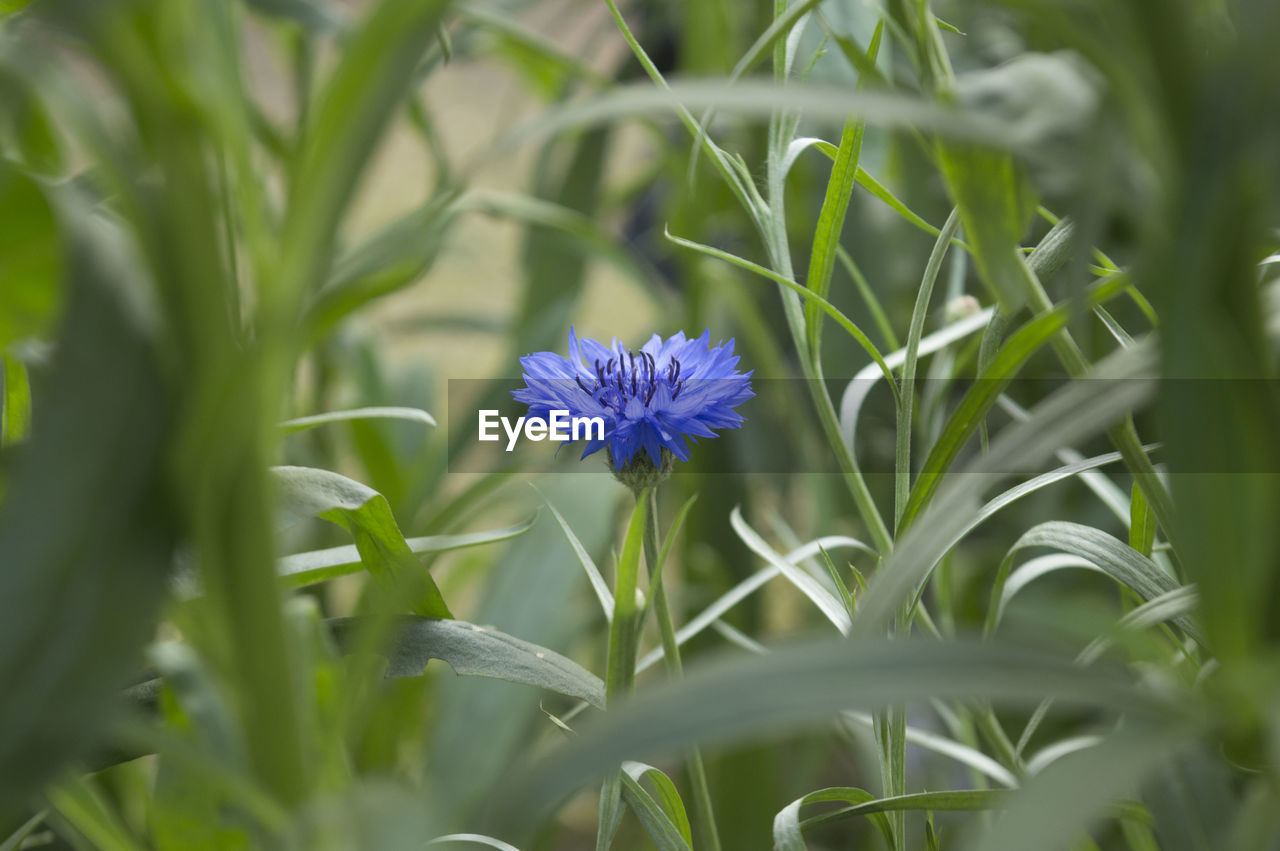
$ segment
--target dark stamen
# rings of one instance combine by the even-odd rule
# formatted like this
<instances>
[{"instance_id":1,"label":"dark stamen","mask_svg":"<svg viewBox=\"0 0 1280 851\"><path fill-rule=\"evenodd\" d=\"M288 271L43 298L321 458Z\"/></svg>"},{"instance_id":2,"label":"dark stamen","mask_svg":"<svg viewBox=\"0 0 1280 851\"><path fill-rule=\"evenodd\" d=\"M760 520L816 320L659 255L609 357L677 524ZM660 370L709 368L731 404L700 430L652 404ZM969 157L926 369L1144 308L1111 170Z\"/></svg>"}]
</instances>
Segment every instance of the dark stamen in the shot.
<instances>
[{"instance_id":1,"label":"dark stamen","mask_svg":"<svg viewBox=\"0 0 1280 851\"><path fill-rule=\"evenodd\" d=\"M591 394L591 392L583 382L579 376L575 376L575 380L579 387L586 393Z\"/></svg>"},{"instance_id":2,"label":"dark stamen","mask_svg":"<svg viewBox=\"0 0 1280 851\"><path fill-rule=\"evenodd\" d=\"M678 396L683 386L683 380L678 382L672 395L673 402Z\"/></svg>"}]
</instances>

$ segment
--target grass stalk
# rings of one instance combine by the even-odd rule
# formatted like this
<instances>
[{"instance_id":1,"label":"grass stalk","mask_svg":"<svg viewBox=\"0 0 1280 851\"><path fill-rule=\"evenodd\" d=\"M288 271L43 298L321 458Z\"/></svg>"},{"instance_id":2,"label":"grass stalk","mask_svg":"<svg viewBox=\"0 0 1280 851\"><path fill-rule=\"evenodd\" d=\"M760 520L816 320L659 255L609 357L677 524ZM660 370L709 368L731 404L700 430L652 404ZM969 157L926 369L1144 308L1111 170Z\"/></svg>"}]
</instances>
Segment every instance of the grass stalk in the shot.
<instances>
[{"instance_id":1,"label":"grass stalk","mask_svg":"<svg viewBox=\"0 0 1280 851\"><path fill-rule=\"evenodd\" d=\"M654 612L664 653L664 659L668 672L673 679L682 678L683 672L679 646L665 591L665 583L660 581L662 566L657 519L658 515L657 487L649 489L647 496L648 512L652 519L649 532L644 539L645 560L650 572L650 585ZM695 821L701 840L697 847L717 851L721 848L704 762L699 748L693 747L686 753L686 768L691 786Z\"/></svg>"},{"instance_id":2,"label":"grass stalk","mask_svg":"<svg viewBox=\"0 0 1280 851\"><path fill-rule=\"evenodd\" d=\"M633 687L639 638L637 626L637 589L639 565L647 521L647 501L641 498L636 501L618 562L614 591L614 614L610 624L606 678L606 706L613 709L617 702L631 693ZM622 774L620 769L610 773L603 785L600 803L596 851L605 851L609 848L621 817L621 796Z\"/></svg>"}]
</instances>

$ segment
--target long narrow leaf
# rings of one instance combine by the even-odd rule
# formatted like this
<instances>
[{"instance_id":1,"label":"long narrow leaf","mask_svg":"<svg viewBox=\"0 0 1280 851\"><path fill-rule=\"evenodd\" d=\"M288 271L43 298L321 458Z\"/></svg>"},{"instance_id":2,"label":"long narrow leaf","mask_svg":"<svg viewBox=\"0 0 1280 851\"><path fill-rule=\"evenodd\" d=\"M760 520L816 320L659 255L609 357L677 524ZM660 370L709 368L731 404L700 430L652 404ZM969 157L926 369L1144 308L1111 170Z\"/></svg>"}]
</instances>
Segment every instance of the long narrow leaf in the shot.
<instances>
[{"instance_id":1,"label":"long narrow leaf","mask_svg":"<svg viewBox=\"0 0 1280 851\"><path fill-rule=\"evenodd\" d=\"M306 416L285 421L280 424L280 428L288 434L332 423L372 419L396 419L416 422L430 426L437 426L436 420L427 412L416 408L398 407L368 407Z\"/></svg>"},{"instance_id":2,"label":"long narrow leaf","mask_svg":"<svg viewBox=\"0 0 1280 851\"><path fill-rule=\"evenodd\" d=\"M338 576L349 575L365 568L357 546L348 545L284 556L278 560L278 571L290 587L300 587L325 581ZM410 551L416 554L441 552L484 545L510 539L527 532L537 520L536 514L525 521L508 527L477 532L405 538Z\"/></svg>"}]
</instances>

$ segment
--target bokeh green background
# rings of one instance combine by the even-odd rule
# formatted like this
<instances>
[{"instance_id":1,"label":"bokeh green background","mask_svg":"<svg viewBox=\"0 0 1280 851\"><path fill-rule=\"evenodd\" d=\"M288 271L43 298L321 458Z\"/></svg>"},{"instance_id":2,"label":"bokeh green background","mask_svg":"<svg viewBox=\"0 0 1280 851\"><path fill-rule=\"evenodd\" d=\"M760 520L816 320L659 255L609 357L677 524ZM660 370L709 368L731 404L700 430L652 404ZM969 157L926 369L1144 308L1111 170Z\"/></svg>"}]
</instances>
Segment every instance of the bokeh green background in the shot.
<instances>
[{"instance_id":1,"label":"bokeh green background","mask_svg":"<svg viewBox=\"0 0 1280 851\"><path fill-rule=\"evenodd\" d=\"M0 832L5 848L413 848L459 830L494 836L523 848L1010 848L1277 848L1277 538L1276 241L1280 8L1268 0L677 2L323 2L319 0L37 0L0 4L0 344L5 364L0 429ZM791 396L755 411L738 441L707 441L661 492L660 541L692 494L663 573L677 628L765 568L783 572L682 645L687 677L642 672L635 704L586 709L618 648L588 577L626 564L631 495L606 475L450 474L473 434L449 429L449 379L468 379L472 407L500 399L522 353L565 350L568 326L634 343L678 330L730 338L759 379L793 379ZM849 446L842 393L874 356L893 360L894 398L882 387ZM620 759L642 759L664 770L623 791L628 812L612 840L596 794ZM940 333L987 307L996 318L937 348ZM752 473L751 452L794 459L794 473ZM642 653L660 644L659 626L645 623ZM707 794L688 754L705 757ZM392 406L390 417L338 413Z\"/></svg>"}]
</instances>

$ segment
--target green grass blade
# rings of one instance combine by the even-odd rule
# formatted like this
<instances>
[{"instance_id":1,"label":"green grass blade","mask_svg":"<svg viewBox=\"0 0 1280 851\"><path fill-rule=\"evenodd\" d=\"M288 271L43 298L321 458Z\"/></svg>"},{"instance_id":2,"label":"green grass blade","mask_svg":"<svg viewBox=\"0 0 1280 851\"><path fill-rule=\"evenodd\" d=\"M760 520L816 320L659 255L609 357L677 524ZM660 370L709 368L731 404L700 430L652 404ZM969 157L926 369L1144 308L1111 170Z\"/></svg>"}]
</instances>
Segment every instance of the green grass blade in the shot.
<instances>
[{"instance_id":1,"label":"green grass blade","mask_svg":"<svg viewBox=\"0 0 1280 851\"><path fill-rule=\"evenodd\" d=\"M1058 836L1061 847L1085 834L1086 830L1119 801L1136 796L1143 778L1162 764L1187 735L1185 731L1157 723L1135 727L1124 726L1097 746L1080 751L1055 763L1007 799L1003 816L963 846L968 851L1024 851L1028 836Z\"/></svg>"},{"instance_id":2,"label":"green grass blade","mask_svg":"<svg viewBox=\"0 0 1280 851\"><path fill-rule=\"evenodd\" d=\"M913 599L951 541L962 531L980 507L980 494L997 479L1007 475L1007 471L1044 462L1063 446L1095 434L1152 397L1155 388L1148 379L1153 367L1153 350L1147 345L1116 352L1098 365L1095 377L1130 380L1072 382L1037 406L1028 420L1004 431L993 443L990 452L965 468L964 472L984 475L957 475L940 490L926 525L908 528L863 596L855 628L859 635L873 635L885 627L904 600Z\"/></svg>"},{"instance_id":3,"label":"green grass blade","mask_svg":"<svg viewBox=\"0 0 1280 851\"><path fill-rule=\"evenodd\" d=\"M769 566L751 575L717 598L676 633L677 644L682 645L707 628L713 626L722 616L747 597L781 574L780 569L771 562ZM828 536L820 538L790 552L783 557L787 563L794 565L823 551L841 548L853 548L878 559L877 553L872 547L856 539L843 536ZM637 673L645 670L663 659L662 648L657 648L641 659L637 666Z\"/></svg>"},{"instance_id":4,"label":"green grass blade","mask_svg":"<svg viewBox=\"0 0 1280 851\"><path fill-rule=\"evenodd\" d=\"M926 811L979 811L1001 808L1011 793L1006 790L955 790L909 794L888 798L874 799L804 820L801 825L803 830L856 817L885 812Z\"/></svg>"},{"instance_id":5,"label":"green grass blade","mask_svg":"<svg viewBox=\"0 0 1280 851\"><path fill-rule=\"evenodd\" d=\"M317 96L293 173L282 233L279 277L264 294L267 309L279 299L280 308L288 308L301 293L325 280L333 239L359 178L387 124L415 82L418 63L436 37L437 26L448 4L447 0L427 0L411 3L388 0L377 4L347 42L338 65Z\"/></svg>"},{"instance_id":6,"label":"green grass blade","mask_svg":"<svg viewBox=\"0 0 1280 851\"><path fill-rule=\"evenodd\" d=\"M418 562L397 524L386 498L364 485L333 472L311 468L285 466L271 469L287 509L294 512L318 517L339 525L352 534L360 560L373 577L406 608L416 614L439 618L453 618L434 580L424 566Z\"/></svg>"},{"instance_id":7,"label":"green grass blade","mask_svg":"<svg viewBox=\"0 0 1280 851\"><path fill-rule=\"evenodd\" d=\"M692 830L683 802L674 784L666 774L653 766L638 762L623 762L623 792L628 804L635 813L660 851L689 851L693 848ZM653 785L656 795L650 795L641 784L646 780Z\"/></svg>"},{"instance_id":8,"label":"green grass blade","mask_svg":"<svg viewBox=\"0 0 1280 851\"><path fill-rule=\"evenodd\" d=\"M327 280L309 300L305 309L307 330L312 341L319 341L343 319L373 300L400 290L422 277L435 261L451 225L456 221L459 205L453 193L442 191L419 207L384 227L350 250L337 257Z\"/></svg>"},{"instance_id":9,"label":"green grass blade","mask_svg":"<svg viewBox=\"0 0 1280 851\"><path fill-rule=\"evenodd\" d=\"M486 835L469 833L457 833L440 836L428 841L426 845L433 845L451 843L467 843L484 846L501 851L520 851L519 849L508 843Z\"/></svg>"},{"instance_id":10,"label":"green grass blade","mask_svg":"<svg viewBox=\"0 0 1280 851\"><path fill-rule=\"evenodd\" d=\"M800 83L779 87L767 82L743 81L731 86L719 81L680 80L655 87L643 83L621 86L591 98L543 112L503 134L489 148L478 151L470 165L473 169L498 156L507 156L514 149L570 131L631 118L663 117L674 114L690 127L690 109L713 107L719 112L747 119L769 118L779 110L813 119L842 122L852 114L860 115L870 125L892 129L912 128L1004 149L1012 138L1009 127L991 118L933 104L913 96L891 93L855 91L845 87L815 83ZM725 169L733 169L717 147L714 155L724 160ZM757 206L744 195L741 199L748 210ZM741 185L736 173L732 179L735 185ZM697 136L696 126L689 131Z\"/></svg>"},{"instance_id":11,"label":"green grass blade","mask_svg":"<svg viewBox=\"0 0 1280 851\"><path fill-rule=\"evenodd\" d=\"M1029 648L967 642L943 643L899 637L892 640L866 637L856 642L840 639L789 645L765 656L738 658L706 665L682 679L651 689L593 722L580 725L578 736L562 745L531 768L512 774L499 796L499 810L514 821L523 822L625 759L680 751L694 744L723 744L766 733L826 722L833 713L849 709L867 710L927 698L985 697L996 701L1033 702L1047 697L1125 712L1130 718L1183 716L1196 708L1183 695L1162 697L1138 688L1127 673L1098 668L1082 669L1069 658Z\"/></svg>"},{"instance_id":12,"label":"green grass blade","mask_svg":"<svg viewBox=\"0 0 1280 851\"><path fill-rule=\"evenodd\" d=\"M798 568L773 550L743 518L739 507L735 507L730 516L730 524L749 549L766 560L800 591L843 633L847 633L852 625L852 621L842 602L806 572Z\"/></svg>"},{"instance_id":13,"label":"green grass blade","mask_svg":"<svg viewBox=\"0 0 1280 851\"><path fill-rule=\"evenodd\" d=\"M1149 558L1113 536L1092 527L1064 521L1051 521L1039 524L1022 535L1009 550L1002 563L1001 575L1008 575L1014 554L1029 548L1047 548L1079 558L1092 565L1138 595L1145 602L1179 590L1179 583ZM998 580L994 587L988 629L993 630L1007 601L1003 582ZM1189 636L1203 644L1203 635L1193 621L1181 616L1177 621Z\"/></svg>"},{"instance_id":14,"label":"green grass blade","mask_svg":"<svg viewBox=\"0 0 1280 851\"><path fill-rule=\"evenodd\" d=\"M853 282L871 315L888 349L898 349L900 344L881 302L865 277L844 248L837 245L837 258Z\"/></svg>"},{"instance_id":15,"label":"green grass blade","mask_svg":"<svg viewBox=\"0 0 1280 851\"><path fill-rule=\"evenodd\" d=\"M1026 269L1017 248L1034 210L1028 199L1029 187L1014 159L1006 153L967 145L940 145L938 153L940 167L956 206L982 278L1000 305L1003 312L1012 313L1026 302L1027 295L1021 283Z\"/></svg>"},{"instance_id":16,"label":"green grass blade","mask_svg":"<svg viewBox=\"0 0 1280 851\"><path fill-rule=\"evenodd\" d=\"M1142 489L1135 484L1131 487L1129 545L1136 551L1149 559L1152 554L1155 540L1157 523L1155 514L1147 501Z\"/></svg>"},{"instance_id":17,"label":"green grass blade","mask_svg":"<svg viewBox=\"0 0 1280 851\"><path fill-rule=\"evenodd\" d=\"M853 447L856 441L857 423L862 404L883 372L874 362L861 369L847 385L841 398L839 418L842 438L847 447ZM992 309L988 308L978 313L955 322L923 338L918 347L919 355L932 354L982 329L992 314ZM890 370L898 368L905 362L906 349L899 349L885 356L884 361Z\"/></svg>"},{"instance_id":18,"label":"green grass blade","mask_svg":"<svg viewBox=\"0 0 1280 851\"><path fill-rule=\"evenodd\" d=\"M612 622L614 610L614 599L607 583L587 551L561 514L551 503L547 504L579 561L599 601L606 620Z\"/></svg>"},{"instance_id":19,"label":"green grass blade","mask_svg":"<svg viewBox=\"0 0 1280 851\"><path fill-rule=\"evenodd\" d=\"M0 844L0 851L19 851L23 846L25 840L29 836L46 821L49 811L41 809L23 823Z\"/></svg>"},{"instance_id":20,"label":"green grass blade","mask_svg":"<svg viewBox=\"0 0 1280 851\"><path fill-rule=\"evenodd\" d=\"M824 299L829 294L836 253L855 184L866 123L859 120L848 120L844 125L816 226L805 284ZM821 309L815 302L808 302L806 306L805 322L811 356L816 359L820 352L822 321ZM883 25L877 24L869 52L873 63L878 52Z\"/></svg>"},{"instance_id":21,"label":"green grass blade","mask_svg":"<svg viewBox=\"0 0 1280 851\"><path fill-rule=\"evenodd\" d=\"M667 232L666 237L676 244L709 256L720 259L775 282L815 304L842 327L872 358L880 368L883 376L897 399L898 391L897 385L888 366L874 344L864 332L833 305L815 292L776 272L745 259L716 248L682 238Z\"/></svg>"},{"instance_id":22,"label":"green grass blade","mask_svg":"<svg viewBox=\"0 0 1280 851\"><path fill-rule=\"evenodd\" d=\"M963 446L977 429L987 412L1012 380L1023 363L1064 328L1075 306L1065 303L1030 321L1010 336L987 370L980 375L955 411L927 457L903 513L902 528L908 526L928 503ZM1089 305L1101 303L1123 292L1127 282L1122 275L1094 284L1086 294L1085 300Z\"/></svg>"},{"instance_id":23,"label":"green grass blade","mask_svg":"<svg viewBox=\"0 0 1280 851\"><path fill-rule=\"evenodd\" d=\"M903 364L902 391L898 408L895 463L895 526L901 523L910 489L911 475L910 463L915 393L914 383L920 342L934 286L951 240L959 225L958 211L953 211L938 237L927 263L911 317Z\"/></svg>"},{"instance_id":24,"label":"green grass blade","mask_svg":"<svg viewBox=\"0 0 1280 851\"><path fill-rule=\"evenodd\" d=\"M695 492L685 502L677 513L657 552L655 562L649 569L651 581L651 586L645 602L645 608L642 618L647 616L650 609L654 607L656 600L660 597L665 600L664 573L663 569L672 548L689 512L698 498ZM650 506L656 524L657 511L656 503Z\"/></svg>"},{"instance_id":25,"label":"green grass blade","mask_svg":"<svg viewBox=\"0 0 1280 851\"><path fill-rule=\"evenodd\" d=\"M0 447L10 446L24 440L30 432L31 420L31 398L29 378L25 365L13 354L0 354L0 361L3 365L0 386Z\"/></svg>"},{"instance_id":26,"label":"green grass blade","mask_svg":"<svg viewBox=\"0 0 1280 851\"><path fill-rule=\"evenodd\" d=\"M1005 787L1012 788L1018 785L1017 777L1002 765L981 751L944 736L919 728L907 725L905 729L905 738L908 742L954 760L973 769ZM842 714L848 721L870 728L874 723L873 717L865 713L853 712L846 712Z\"/></svg>"},{"instance_id":27,"label":"green grass blade","mask_svg":"<svg viewBox=\"0 0 1280 851\"><path fill-rule=\"evenodd\" d=\"M776 814L773 825L773 840L776 851L809 851L803 837L800 815L801 808L811 804L839 802L857 805L876 800L874 796L865 790L853 787L832 787L812 792L794 801ZM868 814L889 847L893 847L893 834L888 822L882 813Z\"/></svg>"},{"instance_id":28,"label":"green grass blade","mask_svg":"<svg viewBox=\"0 0 1280 851\"><path fill-rule=\"evenodd\" d=\"M366 407L306 416L292 419L280 423L279 427L286 433L290 434L323 425L357 420L378 419L396 419L416 422L433 427L437 425L436 420L427 412L416 408L398 407Z\"/></svg>"},{"instance_id":29,"label":"green grass blade","mask_svg":"<svg viewBox=\"0 0 1280 851\"><path fill-rule=\"evenodd\" d=\"M75 776L53 786L47 794L54 813L88 841L91 847L105 851L143 851L145 846L132 835L119 813L115 811L104 797L83 779Z\"/></svg>"},{"instance_id":30,"label":"green grass blade","mask_svg":"<svg viewBox=\"0 0 1280 851\"><path fill-rule=\"evenodd\" d=\"M278 572L289 587L300 587L365 570L358 548L354 544L282 556L278 561ZM470 533L448 534L406 538L405 542L413 554L436 553L485 545L511 539L527 532L538 519L535 513L527 521L507 527Z\"/></svg>"},{"instance_id":31,"label":"green grass blade","mask_svg":"<svg viewBox=\"0 0 1280 851\"><path fill-rule=\"evenodd\" d=\"M567 658L545 647L527 642L488 626L481 626L457 620L422 617L403 617L396 622L386 673L387 677L406 677L421 676L431 658L445 661L458 675L488 677L534 686L584 700L602 709L605 703L604 684L599 678ZM329 622L340 645L354 645L365 618L340 618Z\"/></svg>"}]
</instances>

